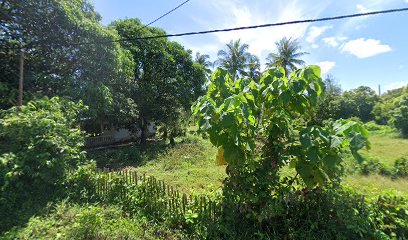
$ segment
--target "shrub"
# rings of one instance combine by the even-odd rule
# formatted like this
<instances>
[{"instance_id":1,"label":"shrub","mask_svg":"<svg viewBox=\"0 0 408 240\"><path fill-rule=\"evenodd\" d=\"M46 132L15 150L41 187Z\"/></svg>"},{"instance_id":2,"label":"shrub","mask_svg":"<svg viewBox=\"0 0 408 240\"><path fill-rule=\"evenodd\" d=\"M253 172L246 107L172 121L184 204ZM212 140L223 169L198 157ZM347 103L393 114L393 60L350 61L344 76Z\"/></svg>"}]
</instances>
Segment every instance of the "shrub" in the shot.
<instances>
[{"instance_id":1,"label":"shrub","mask_svg":"<svg viewBox=\"0 0 408 240\"><path fill-rule=\"evenodd\" d=\"M0 232L17 221L19 214L29 215L33 210L33 206L45 203L49 198L58 194L68 169L84 162L85 155L81 148L83 144L83 135L76 124L77 113L84 107L81 103L74 103L54 97L50 99L45 98L28 102L26 106L9 108L0 112L0 154Z\"/></svg>"},{"instance_id":2,"label":"shrub","mask_svg":"<svg viewBox=\"0 0 408 240\"><path fill-rule=\"evenodd\" d=\"M402 197L392 196L380 196L377 201L373 203L373 209L376 226L381 232L383 232L393 239L408 239L408 209L407 200Z\"/></svg>"},{"instance_id":3,"label":"shrub","mask_svg":"<svg viewBox=\"0 0 408 240\"><path fill-rule=\"evenodd\" d=\"M377 159L364 159L361 163L359 167L360 173L361 173L365 175L374 174L378 174L388 176L392 175L392 170L389 169Z\"/></svg>"},{"instance_id":4,"label":"shrub","mask_svg":"<svg viewBox=\"0 0 408 240\"><path fill-rule=\"evenodd\" d=\"M213 234L217 235L213 239L378 239L385 234L376 229L375 223L371 217L373 213L371 206L367 204L363 197L350 190L335 187L335 188L328 187L324 189L318 188L311 190L305 189L274 197L262 211L258 214L252 215L250 207L245 208L243 205L231 203L225 203L228 208L225 212L219 226L219 231Z\"/></svg>"},{"instance_id":5,"label":"shrub","mask_svg":"<svg viewBox=\"0 0 408 240\"><path fill-rule=\"evenodd\" d=\"M395 173L397 176L404 177L408 177L408 158L404 157L398 158L400 159L395 160L394 165Z\"/></svg>"},{"instance_id":6,"label":"shrub","mask_svg":"<svg viewBox=\"0 0 408 240\"><path fill-rule=\"evenodd\" d=\"M37 216L30 219L26 226L14 228L2 236L1 239L89 239L127 239L131 240L144 239L184 239L180 234L168 230L160 226L156 226L148 222L142 215L134 218L128 218L124 212L119 207L110 205L74 205L63 202L53 206L50 212L44 216Z\"/></svg>"},{"instance_id":7,"label":"shrub","mask_svg":"<svg viewBox=\"0 0 408 240\"><path fill-rule=\"evenodd\" d=\"M96 162L91 162L88 164L79 166L77 169L70 171L64 181L65 188L66 194L71 200L75 201L86 202L90 202L97 198L95 191L95 187L99 176L96 172Z\"/></svg>"},{"instance_id":8,"label":"shrub","mask_svg":"<svg viewBox=\"0 0 408 240\"><path fill-rule=\"evenodd\" d=\"M408 96L406 96L399 102L398 107L394 112L394 115L392 121L395 126L401 133L404 137L408 137Z\"/></svg>"}]
</instances>

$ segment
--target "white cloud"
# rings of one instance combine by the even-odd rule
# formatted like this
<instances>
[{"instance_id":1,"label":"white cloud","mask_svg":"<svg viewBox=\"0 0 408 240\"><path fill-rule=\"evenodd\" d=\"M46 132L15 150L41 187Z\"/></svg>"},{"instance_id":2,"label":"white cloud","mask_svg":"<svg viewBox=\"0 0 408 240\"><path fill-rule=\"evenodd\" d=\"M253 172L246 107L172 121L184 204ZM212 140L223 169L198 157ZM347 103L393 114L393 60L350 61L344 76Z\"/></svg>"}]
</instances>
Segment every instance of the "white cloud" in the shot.
<instances>
[{"instance_id":1,"label":"white cloud","mask_svg":"<svg viewBox=\"0 0 408 240\"><path fill-rule=\"evenodd\" d=\"M332 47L336 47L340 45L340 44L346 40L347 40L347 37L329 37L321 39L328 45Z\"/></svg>"},{"instance_id":2,"label":"white cloud","mask_svg":"<svg viewBox=\"0 0 408 240\"><path fill-rule=\"evenodd\" d=\"M336 63L331 61L325 61L317 63L318 67L319 65L321 69L321 75L323 76L330 72L331 69L335 67Z\"/></svg>"},{"instance_id":3,"label":"white cloud","mask_svg":"<svg viewBox=\"0 0 408 240\"><path fill-rule=\"evenodd\" d=\"M368 8L367 8L361 4L357 4L356 7L359 13L364 13L371 12L372 10Z\"/></svg>"},{"instance_id":4,"label":"white cloud","mask_svg":"<svg viewBox=\"0 0 408 240\"><path fill-rule=\"evenodd\" d=\"M370 39L358 38L360 39L351 40L344 44L341 49L341 52L346 52L351 54L359 58L366 58L374 56L379 54L388 52L392 50L390 46L385 44L381 44L380 40Z\"/></svg>"},{"instance_id":5,"label":"white cloud","mask_svg":"<svg viewBox=\"0 0 408 240\"><path fill-rule=\"evenodd\" d=\"M332 47L336 47L340 44L339 43L336 37L329 37L321 39L328 45Z\"/></svg>"},{"instance_id":6,"label":"white cloud","mask_svg":"<svg viewBox=\"0 0 408 240\"><path fill-rule=\"evenodd\" d=\"M306 39L306 41L310 43L314 43L316 39L326 31L332 28L332 26L324 26L320 27L312 26L309 30Z\"/></svg>"},{"instance_id":7,"label":"white cloud","mask_svg":"<svg viewBox=\"0 0 408 240\"><path fill-rule=\"evenodd\" d=\"M259 0L255 2L251 2L240 0L208 0L202 2L202 8L210 8L212 14L215 19L197 22L196 23L200 24L202 29L216 29L255 25L283 22L311 18L317 18L330 3L328 2L323 4L315 5L310 9L310 2L297 0L289 1L277 1L276 4L270 4L270 0ZM263 64L267 55L276 50L275 43L284 37L291 38L304 38L310 24L305 24L296 24L274 27L261 28L239 31L224 32L211 35L215 38L210 42L219 49L225 49L225 44L232 40L241 39L241 42L249 45L249 52L258 56Z\"/></svg>"}]
</instances>

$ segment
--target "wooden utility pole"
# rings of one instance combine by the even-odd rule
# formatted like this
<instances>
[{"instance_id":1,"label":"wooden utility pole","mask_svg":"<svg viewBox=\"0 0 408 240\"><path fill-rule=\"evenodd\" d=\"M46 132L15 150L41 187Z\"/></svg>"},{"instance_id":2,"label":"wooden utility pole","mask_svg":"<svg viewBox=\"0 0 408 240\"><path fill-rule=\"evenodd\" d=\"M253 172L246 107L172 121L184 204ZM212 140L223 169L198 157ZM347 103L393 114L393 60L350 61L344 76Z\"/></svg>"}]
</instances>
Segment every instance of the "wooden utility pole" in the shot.
<instances>
[{"instance_id":1,"label":"wooden utility pole","mask_svg":"<svg viewBox=\"0 0 408 240\"><path fill-rule=\"evenodd\" d=\"M20 56L20 61L19 78L19 87L18 102L18 106L22 106L23 100L23 93L24 75L24 53L25 52L21 51Z\"/></svg>"}]
</instances>

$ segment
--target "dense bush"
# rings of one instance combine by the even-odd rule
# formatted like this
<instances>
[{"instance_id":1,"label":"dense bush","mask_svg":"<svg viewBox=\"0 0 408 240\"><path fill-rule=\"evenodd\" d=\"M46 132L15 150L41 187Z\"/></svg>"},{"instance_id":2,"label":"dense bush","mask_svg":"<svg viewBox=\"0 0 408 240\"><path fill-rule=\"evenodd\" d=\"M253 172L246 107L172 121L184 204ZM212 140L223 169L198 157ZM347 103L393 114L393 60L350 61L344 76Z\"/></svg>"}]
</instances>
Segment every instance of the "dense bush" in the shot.
<instances>
[{"instance_id":1,"label":"dense bush","mask_svg":"<svg viewBox=\"0 0 408 240\"><path fill-rule=\"evenodd\" d=\"M408 177L408 158L402 157L394 161L395 174L398 176L403 177Z\"/></svg>"},{"instance_id":2,"label":"dense bush","mask_svg":"<svg viewBox=\"0 0 408 240\"><path fill-rule=\"evenodd\" d=\"M408 98L406 95L398 104L398 108L394 111L394 115L392 121L395 126L401 133L404 137L408 137Z\"/></svg>"},{"instance_id":3,"label":"dense bush","mask_svg":"<svg viewBox=\"0 0 408 240\"><path fill-rule=\"evenodd\" d=\"M393 239L408 239L408 208L407 199L401 197L391 196L380 196L377 201L372 204L372 210L376 225L377 229L386 234Z\"/></svg>"},{"instance_id":4,"label":"dense bush","mask_svg":"<svg viewBox=\"0 0 408 240\"><path fill-rule=\"evenodd\" d=\"M364 159L361 163L359 167L361 173L365 175L373 174L390 175L391 175L391 170L387 169L378 159L373 159L369 158L371 159Z\"/></svg>"},{"instance_id":5,"label":"dense bush","mask_svg":"<svg viewBox=\"0 0 408 240\"><path fill-rule=\"evenodd\" d=\"M171 231L162 227L150 223L147 219L142 216L133 218L127 218L125 213L118 206L106 205L102 206L92 205L74 205L63 202L53 206L49 213L44 215L31 218L26 227L18 227L13 229L0 238L5 240L12 239L111 239L127 239L131 240L144 239L184 239L184 237L175 230Z\"/></svg>"},{"instance_id":6,"label":"dense bush","mask_svg":"<svg viewBox=\"0 0 408 240\"><path fill-rule=\"evenodd\" d=\"M271 199L271 201L265 209L258 215L251 215L249 209L239 205L230 204L228 211L224 214L219 227L216 238L227 239L374 239L387 238L386 234L376 229L375 222L371 216L374 214L372 209L361 196L349 190L338 188L317 188L313 190L302 190L297 191Z\"/></svg>"},{"instance_id":7,"label":"dense bush","mask_svg":"<svg viewBox=\"0 0 408 240\"><path fill-rule=\"evenodd\" d=\"M33 206L40 205L45 202L51 197L58 194L68 169L73 168L85 161L85 155L81 148L83 144L83 133L77 128L76 121L78 112L83 108L82 104L62 100L56 97L50 99L46 98L28 102L26 106L12 108L0 112L0 143L2 147L0 151L0 232L15 222L20 213L28 216L32 212Z\"/></svg>"}]
</instances>

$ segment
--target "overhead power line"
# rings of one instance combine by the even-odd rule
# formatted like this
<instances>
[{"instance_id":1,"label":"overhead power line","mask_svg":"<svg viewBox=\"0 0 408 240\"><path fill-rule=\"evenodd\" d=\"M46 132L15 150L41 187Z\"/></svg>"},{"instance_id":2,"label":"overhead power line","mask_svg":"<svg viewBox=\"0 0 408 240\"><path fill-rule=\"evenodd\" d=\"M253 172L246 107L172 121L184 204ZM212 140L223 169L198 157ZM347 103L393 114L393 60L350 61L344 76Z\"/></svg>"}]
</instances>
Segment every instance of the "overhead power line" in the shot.
<instances>
[{"instance_id":1,"label":"overhead power line","mask_svg":"<svg viewBox=\"0 0 408 240\"><path fill-rule=\"evenodd\" d=\"M139 29L140 30L146 27L151 25L156 22L168 15L179 8L191 0L187 0L177 6L171 10L167 12L151 22Z\"/></svg>"},{"instance_id":2,"label":"overhead power line","mask_svg":"<svg viewBox=\"0 0 408 240\"><path fill-rule=\"evenodd\" d=\"M208 30L205 31L189 32L173 34L168 34L149 36L133 38L124 38L108 41L82 42L84 43L69 44L72 46L84 45L95 44L104 44L116 42L123 42L139 40L144 40L161 38L178 37L183 36L200 35L214 33L236 31L261 28L281 26L288 25L319 22L330 21L351 18L392 13L408 11L408 8L396 8L398 9L393 9L354 14L320 18L312 19L299 20L283 22L248 26L231 28ZM179 7L189 1L185 1L185 2L178 6ZM178 8L176 7L173 11ZM34 44L30 44L33 46Z\"/></svg>"},{"instance_id":3,"label":"overhead power line","mask_svg":"<svg viewBox=\"0 0 408 240\"><path fill-rule=\"evenodd\" d=\"M174 37L194 35L199 35L213 33L225 32L243 30L260 28L280 26L296 24L307 23L319 22L336 20L350 18L360 17L364 16L384 14L391 13L399 12L408 11L408 8L399 8L397 9L393 9L378 11L346 15L342 15L333 17L329 17L313 19L299 20L285 22L265 24L261 25L257 25L241 27L230 28L209 30L205 31L191 32L182 33L151 36L135 38L120 39L116 41L128 41L135 40L150 39L170 37Z\"/></svg>"}]
</instances>

